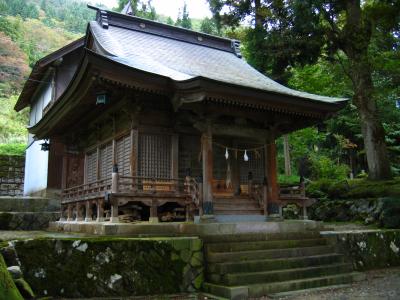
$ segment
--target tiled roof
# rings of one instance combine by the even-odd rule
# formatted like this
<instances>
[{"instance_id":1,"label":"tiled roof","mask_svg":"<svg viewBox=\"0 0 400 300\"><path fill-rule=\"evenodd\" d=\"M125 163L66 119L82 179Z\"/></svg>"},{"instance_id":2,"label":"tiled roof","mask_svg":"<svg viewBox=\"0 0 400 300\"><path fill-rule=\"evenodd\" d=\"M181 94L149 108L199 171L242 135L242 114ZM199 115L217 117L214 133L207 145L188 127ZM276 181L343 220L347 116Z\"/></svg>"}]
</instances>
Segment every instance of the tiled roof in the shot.
<instances>
[{"instance_id":1,"label":"tiled roof","mask_svg":"<svg viewBox=\"0 0 400 300\"><path fill-rule=\"evenodd\" d=\"M202 77L229 84L297 97L312 100L332 103L347 100L343 98L334 98L297 91L286 87L272 80L252 67L237 55L234 50L227 51L217 47L213 47L205 43L201 44L202 38L200 37L194 42L174 38L169 35L156 34L152 31L147 32L144 25L140 28L114 25L111 17L108 26L102 26L96 21L90 22L90 29L98 45L97 52L118 62L136 69L171 78L175 81L183 81ZM131 19L136 21L141 18L123 16L127 23ZM157 22L146 21L156 26ZM175 27L169 26L170 33ZM226 38L220 40L227 42ZM190 34L196 34L190 30Z\"/></svg>"}]
</instances>

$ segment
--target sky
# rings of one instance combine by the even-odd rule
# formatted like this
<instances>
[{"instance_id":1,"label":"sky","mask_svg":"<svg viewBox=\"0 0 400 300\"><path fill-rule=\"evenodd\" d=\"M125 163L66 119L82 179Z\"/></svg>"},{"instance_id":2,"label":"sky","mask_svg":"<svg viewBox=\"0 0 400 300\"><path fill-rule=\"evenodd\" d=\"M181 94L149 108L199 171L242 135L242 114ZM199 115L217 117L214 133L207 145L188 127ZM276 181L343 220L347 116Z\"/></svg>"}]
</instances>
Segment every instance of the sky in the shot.
<instances>
[{"instance_id":1,"label":"sky","mask_svg":"<svg viewBox=\"0 0 400 300\"><path fill-rule=\"evenodd\" d=\"M174 19L176 19L179 9L183 7L184 0L153 0L152 2L155 7L157 13L169 16ZM208 4L206 0L186 0L187 5L189 13L189 17L194 18L199 18L210 17L211 15ZM117 0L93 0L90 2L100 3L104 4L110 9L117 6Z\"/></svg>"}]
</instances>

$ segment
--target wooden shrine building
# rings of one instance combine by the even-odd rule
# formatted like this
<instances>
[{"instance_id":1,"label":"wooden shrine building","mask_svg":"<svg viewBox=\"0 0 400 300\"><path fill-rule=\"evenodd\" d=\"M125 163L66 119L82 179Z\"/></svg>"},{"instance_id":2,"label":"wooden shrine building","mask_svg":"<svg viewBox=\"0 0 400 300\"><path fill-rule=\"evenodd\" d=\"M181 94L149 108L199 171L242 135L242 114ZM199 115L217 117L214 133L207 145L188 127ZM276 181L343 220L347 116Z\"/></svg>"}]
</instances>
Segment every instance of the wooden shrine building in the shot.
<instances>
[{"instance_id":1,"label":"wooden shrine building","mask_svg":"<svg viewBox=\"0 0 400 300\"><path fill-rule=\"evenodd\" d=\"M62 216L63 220L110 221L115 222L127 220L176 221L204 215L263 215L278 213L285 198L306 199L302 193L286 195L280 192L277 180L275 139L282 135L321 122L345 106L346 100L309 94L284 87L255 70L242 59L237 41L196 32L136 17L91 7L97 10L96 20L89 23L84 37L43 58L37 62L16 105L16 111L30 106L29 142L26 161L25 194L59 193L62 203Z\"/></svg>"}]
</instances>

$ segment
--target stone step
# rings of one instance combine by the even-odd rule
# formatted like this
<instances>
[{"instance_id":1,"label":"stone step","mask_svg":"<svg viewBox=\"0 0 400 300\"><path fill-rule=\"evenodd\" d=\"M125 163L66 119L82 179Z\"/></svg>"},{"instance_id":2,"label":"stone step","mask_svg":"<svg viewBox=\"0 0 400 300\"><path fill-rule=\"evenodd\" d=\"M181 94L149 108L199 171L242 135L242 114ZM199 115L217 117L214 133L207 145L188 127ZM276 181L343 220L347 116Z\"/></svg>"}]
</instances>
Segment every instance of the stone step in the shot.
<instances>
[{"instance_id":1,"label":"stone step","mask_svg":"<svg viewBox=\"0 0 400 300\"><path fill-rule=\"evenodd\" d=\"M357 272L352 272L350 273L339 274L333 275L308 278L295 280L278 282L263 284L256 284L248 286L248 293L249 297L259 297L273 293L283 292L297 290L313 288L334 285L350 283L356 281L365 280L365 274Z\"/></svg>"},{"instance_id":2,"label":"stone step","mask_svg":"<svg viewBox=\"0 0 400 300\"><path fill-rule=\"evenodd\" d=\"M323 238L316 238L314 239L306 239L284 240L266 241L244 242L217 243L211 244L206 245L207 251L216 252L230 252L252 250L259 250L270 249L285 248L304 247L322 245L327 245L327 239Z\"/></svg>"},{"instance_id":3,"label":"stone step","mask_svg":"<svg viewBox=\"0 0 400 300\"><path fill-rule=\"evenodd\" d=\"M258 283L267 283L285 281L301 279L314 277L348 273L352 271L352 265L348 263L337 263L339 264L324 265L301 268L278 270L258 272L242 273L231 273L223 275L224 276L214 275L210 276L210 281L214 283L222 283L229 286L244 285Z\"/></svg>"},{"instance_id":4,"label":"stone step","mask_svg":"<svg viewBox=\"0 0 400 300\"><path fill-rule=\"evenodd\" d=\"M203 288L206 292L229 299L238 300L248 299L250 298L267 296L273 294L291 291L322 287L333 286L350 283L354 281L365 280L365 274L356 272L348 273L317 277L308 278L297 280L286 281L270 283L257 284L237 286L227 286L215 284L207 282L203 283Z\"/></svg>"},{"instance_id":5,"label":"stone step","mask_svg":"<svg viewBox=\"0 0 400 300\"><path fill-rule=\"evenodd\" d=\"M317 255L322 254L334 253L334 247L329 245L324 245L322 246L305 247L295 248L280 249L258 250L248 251L226 252L211 252L207 253L207 260L210 264L210 262L221 262L244 261L259 259L286 258L296 257Z\"/></svg>"},{"instance_id":6,"label":"stone step","mask_svg":"<svg viewBox=\"0 0 400 300\"><path fill-rule=\"evenodd\" d=\"M30 197L26 197L22 196L18 197L14 197L0 196L0 211L3 212L60 212L60 200L52 198Z\"/></svg>"},{"instance_id":7,"label":"stone step","mask_svg":"<svg viewBox=\"0 0 400 300\"><path fill-rule=\"evenodd\" d=\"M306 239L310 239L317 238L321 236L319 230L315 230L299 231L300 232L292 231L288 231L284 232L283 230L280 232L259 232L255 233L251 232L231 234L227 234L203 235L202 237L203 241L207 244L221 243L238 242L244 242L267 241L285 240ZM275 227L281 223L284 225L288 223L280 222L273 223L263 222L262 225L269 224Z\"/></svg>"},{"instance_id":8,"label":"stone step","mask_svg":"<svg viewBox=\"0 0 400 300\"><path fill-rule=\"evenodd\" d=\"M343 255L334 253L335 254L327 254L311 256L300 257L290 258L272 259L256 260L221 263L214 263L208 264L207 273L213 273L225 274L229 273L250 272L268 271L280 269L297 268L312 266L329 264L340 263L344 262L345 260Z\"/></svg>"},{"instance_id":9,"label":"stone step","mask_svg":"<svg viewBox=\"0 0 400 300\"><path fill-rule=\"evenodd\" d=\"M218 210L214 209L214 214L221 215L263 215L263 211L259 209L255 210L251 210L247 209L245 210L232 210L228 209L224 210Z\"/></svg>"}]
</instances>

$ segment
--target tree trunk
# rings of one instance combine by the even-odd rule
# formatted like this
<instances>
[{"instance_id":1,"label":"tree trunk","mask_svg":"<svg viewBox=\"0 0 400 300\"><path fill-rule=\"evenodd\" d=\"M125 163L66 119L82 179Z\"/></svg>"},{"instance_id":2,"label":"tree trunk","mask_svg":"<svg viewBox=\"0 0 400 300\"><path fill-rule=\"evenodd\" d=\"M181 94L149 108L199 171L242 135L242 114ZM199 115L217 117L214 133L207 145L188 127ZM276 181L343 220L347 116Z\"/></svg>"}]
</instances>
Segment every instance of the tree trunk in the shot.
<instances>
[{"instance_id":1,"label":"tree trunk","mask_svg":"<svg viewBox=\"0 0 400 300\"><path fill-rule=\"evenodd\" d=\"M344 41L343 50L346 54L350 63L349 75L353 83L354 95L353 102L357 107L361 121L361 125L369 172L369 178L374 180L387 179L391 178L390 162L389 162L385 140L385 133L379 114L376 102L373 96L374 92L374 87L372 79L372 71L368 56L368 48L371 36L371 28L372 24L363 16L360 4L360 0L348 0L346 4L347 21L344 30Z\"/></svg>"}]
</instances>

